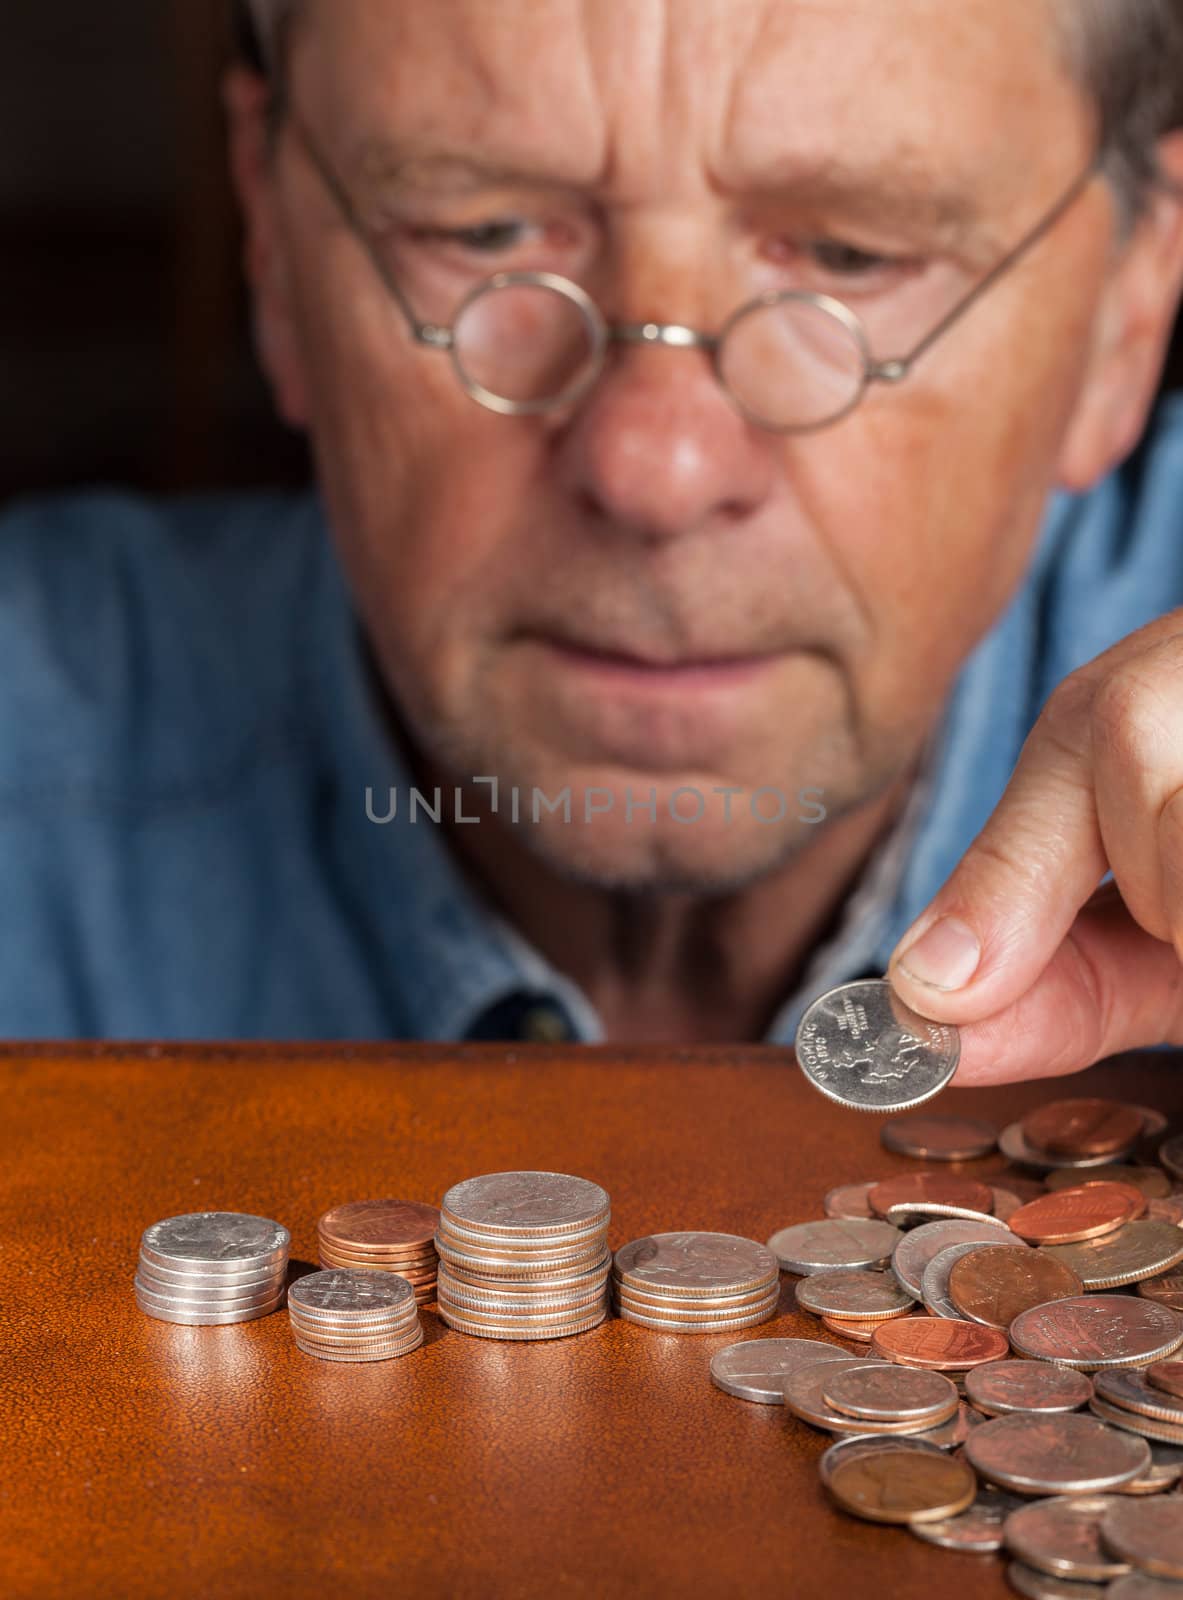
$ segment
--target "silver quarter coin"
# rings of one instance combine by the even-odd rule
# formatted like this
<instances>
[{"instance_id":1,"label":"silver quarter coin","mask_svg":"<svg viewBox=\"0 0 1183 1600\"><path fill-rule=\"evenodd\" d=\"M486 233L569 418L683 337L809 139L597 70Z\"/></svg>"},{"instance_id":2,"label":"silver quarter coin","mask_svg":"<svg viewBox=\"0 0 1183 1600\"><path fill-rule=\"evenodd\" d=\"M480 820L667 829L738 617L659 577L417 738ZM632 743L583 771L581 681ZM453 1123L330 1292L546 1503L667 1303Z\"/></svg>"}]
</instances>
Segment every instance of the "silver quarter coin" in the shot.
<instances>
[{"instance_id":1,"label":"silver quarter coin","mask_svg":"<svg viewBox=\"0 0 1183 1600\"><path fill-rule=\"evenodd\" d=\"M855 1220L829 1218L794 1225L778 1231L768 1241L768 1246L784 1270L803 1276L839 1268L870 1268L886 1265L903 1235L897 1227L877 1219Z\"/></svg>"},{"instance_id":2,"label":"silver quarter coin","mask_svg":"<svg viewBox=\"0 0 1183 1600\"><path fill-rule=\"evenodd\" d=\"M903 1367L884 1362L871 1362L863 1366L836 1371L831 1380L823 1386L822 1397L826 1405L848 1416L874 1421L914 1421L933 1427L946 1420L956 1411L959 1402L957 1387L940 1373Z\"/></svg>"},{"instance_id":3,"label":"silver quarter coin","mask_svg":"<svg viewBox=\"0 0 1183 1600\"><path fill-rule=\"evenodd\" d=\"M940 1522L909 1524L910 1531L924 1541L944 1548L975 1553L991 1553L1003 1549L1003 1526L1011 1512L1028 1503L1021 1497L998 1490L981 1490L974 1502L965 1512Z\"/></svg>"},{"instance_id":4,"label":"silver quarter coin","mask_svg":"<svg viewBox=\"0 0 1183 1600\"><path fill-rule=\"evenodd\" d=\"M609 1195L600 1185L582 1178L554 1172L515 1171L489 1174L465 1180L448 1190L441 1203L441 1216L454 1218L457 1224L477 1231L518 1237L534 1233L547 1234L583 1230L609 1218Z\"/></svg>"},{"instance_id":5,"label":"silver quarter coin","mask_svg":"<svg viewBox=\"0 0 1183 1600\"><path fill-rule=\"evenodd\" d=\"M776 1255L769 1248L753 1240L731 1234L708 1232L675 1232L645 1236L627 1243L615 1253L614 1271L621 1283L642 1289L667 1290L674 1298L721 1295L776 1284L779 1271Z\"/></svg>"},{"instance_id":6,"label":"silver quarter coin","mask_svg":"<svg viewBox=\"0 0 1183 1600\"><path fill-rule=\"evenodd\" d=\"M969 1221L962 1219L948 1219L922 1225L900 1236L891 1257L891 1269L903 1288L917 1300L921 1300L923 1274L927 1264L943 1249L957 1243L1024 1245L1003 1223L992 1221Z\"/></svg>"},{"instance_id":7,"label":"silver quarter coin","mask_svg":"<svg viewBox=\"0 0 1183 1600\"><path fill-rule=\"evenodd\" d=\"M192 1311L177 1309L167 1309L157 1304L143 1299L137 1289L134 1294L139 1308L155 1319L178 1324L196 1326L212 1326L229 1324L252 1320L268 1314L277 1309L283 1302L282 1291L271 1302L265 1302L259 1306L227 1312L219 1312L206 1310Z\"/></svg>"},{"instance_id":8,"label":"silver quarter coin","mask_svg":"<svg viewBox=\"0 0 1183 1600\"><path fill-rule=\"evenodd\" d=\"M231 1212L202 1212L176 1216L157 1222L146 1229L141 1240L141 1250L149 1260L164 1267L214 1270L247 1262L261 1265L284 1258L290 1247L290 1234L286 1228L270 1219Z\"/></svg>"},{"instance_id":9,"label":"silver quarter coin","mask_svg":"<svg viewBox=\"0 0 1183 1600\"><path fill-rule=\"evenodd\" d=\"M909 1310L914 1303L913 1297L903 1291L894 1275L881 1269L841 1269L807 1275L796 1287L796 1304L816 1315L828 1314L842 1318L869 1320L894 1317Z\"/></svg>"},{"instance_id":10,"label":"silver quarter coin","mask_svg":"<svg viewBox=\"0 0 1183 1600\"><path fill-rule=\"evenodd\" d=\"M853 1108L877 1112L899 1112L921 1104L935 1096L953 1078L959 1059L959 1031L954 1027L926 1019L905 1004L885 978L843 984L816 998L803 1013L795 1038L796 1058L809 1081L831 1100Z\"/></svg>"},{"instance_id":11,"label":"silver quarter coin","mask_svg":"<svg viewBox=\"0 0 1183 1600\"><path fill-rule=\"evenodd\" d=\"M1108 1492L1141 1475L1150 1466L1150 1450L1145 1440L1109 1427L1093 1416L1070 1414L1011 1415L988 1420L973 1430L965 1445L967 1460L984 1479L1002 1488L1028 1495L1090 1494Z\"/></svg>"},{"instance_id":12,"label":"silver quarter coin","mask_svg":"<svg viewBox=\"0 0 1183 1600\"><path fill-rule=\"evenodd\" d=\"M1135 1295L1091 1294L1050 1302L1028 1309L1015 1318L1009 1329L1010 1343L1018 1355L1090 1371L1129 1365L1143 1365L1171 1354L1183 1340L1183 1318L1169 1308Z\"/></svg>"},{"instance_id":13,"label":"silver quarter coin","mask_svg":"<svg viewBox=\"0 0 1183 1600\"><path fill-rule=\"evenodd\" d=\"M1129 1572L1129 1563L1109 1555L1100 1542L1100 1524L1111 1507L1122 1502L1119 1495L1067 1495L1040 1500L1018 1509L1007 1520L1004 1533L1005 1548L1025 1563L1055 1576L1089 1582L1104 1582Z\"/></svg>"},{"instance_id":14,"label":"silver quarter coin","mask_svg":"<svg viewBox=\"0 0 1183 1600\"><path fill-rule=\"evenodd\" d=\"M757 1403L783 1405L783 1379L798 1367L816 1361L849 1360L849 1353L835 1346L812 1340L799 1338L771 1338L741 1341L715 1352L710 1361L710 1376L715 1385L728 1394Z\"/></svg>"}]
</instances>

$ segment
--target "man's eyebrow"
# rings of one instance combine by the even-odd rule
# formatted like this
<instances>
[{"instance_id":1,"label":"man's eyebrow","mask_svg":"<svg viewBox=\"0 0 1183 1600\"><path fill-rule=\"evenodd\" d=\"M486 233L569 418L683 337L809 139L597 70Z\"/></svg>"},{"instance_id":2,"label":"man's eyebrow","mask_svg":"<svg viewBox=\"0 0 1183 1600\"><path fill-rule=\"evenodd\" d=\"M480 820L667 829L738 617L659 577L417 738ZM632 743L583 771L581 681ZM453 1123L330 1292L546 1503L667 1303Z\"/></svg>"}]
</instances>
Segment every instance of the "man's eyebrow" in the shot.
<instances>
[{"instance_id":1,"label":"man's eyebrow","mask_svg":"<svg viewBox=\"0 0 1183 1600\"><path fill-rule=\"evenodd\" d=\"M811 159L783 156L750 177L712 183L716 191L770 203L777 201L811 211L830 210L870 222L881 221L930 232L946 243L997 250L1006 246L986 215L970 181L937 174L909 160L857 164L837 158ZM596 174L556 165L554 152L547 152L545 170L535 160L482 154L454 146L400 146L389 141L374 141L363 148L357 167L364 183L384 192L404 190L460 194L498 185L540 188L574 187L592 190L601 180Z\"/></svg>"}]
</instances>

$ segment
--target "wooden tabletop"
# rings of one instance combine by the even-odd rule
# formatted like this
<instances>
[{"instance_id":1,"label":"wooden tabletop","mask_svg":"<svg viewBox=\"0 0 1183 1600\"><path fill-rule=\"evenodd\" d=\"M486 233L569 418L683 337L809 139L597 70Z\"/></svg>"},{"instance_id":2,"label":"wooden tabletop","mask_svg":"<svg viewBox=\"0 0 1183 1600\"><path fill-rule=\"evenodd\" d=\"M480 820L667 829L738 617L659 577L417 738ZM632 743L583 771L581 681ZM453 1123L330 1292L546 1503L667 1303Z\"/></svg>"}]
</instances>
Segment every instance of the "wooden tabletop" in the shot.
<instances>
[{"instance_id":1,"label":"wooden tabletop","mask_svg":"<svg viewBox=\"0 0 1183 1600\"><path fill-rule=\"evenodd\" d=\"M616 1320L571 1339L519 1345L460 1336L425 1311L426 1345L405 1359L355 1366L323 1363L296 1350L285 1311L245 1325L186 1328L153 1321L135 1307L131 1284L141 1230L160 1217L201 1209L246 1210L289 1226L294 1260L313 1261L316 1217L339 1201L385 1195L436 1202L454 1181L511 1167L561 1170L600 1181L612 1195L612 1247L653 1230L718 1229L762 1240L784 1225L820 1216L829 1186L916 1168L878 1145L879 1117L838 1109L807 1085L789 1053L768 1047L625 1050L605 1046L16 1045L0 1051L2 1190L0 1591L11 1600L249 1597L496 1596L863 1597L888 1588L894 1600L957 1592L961 1600L1008 1595L999 1558L956 1555L838 1513L820 1490L815 1463L829 1439L777 1408L735 1400L710 1384L709 1356L736 1337L829 1334L793 1306L788 1277L776 1319L739 1335L669 1336ZM1183 1117L1183 1076L1174 1053L1114 1059L1080 1076L988 1090L946 1091L932 1108L986 1115L1000 1124L1047 1099L1090 1092L1131 1100ZM979 1174L1004 1165L997 1156L958 1169Z\"/></svg>"}]
</instances>

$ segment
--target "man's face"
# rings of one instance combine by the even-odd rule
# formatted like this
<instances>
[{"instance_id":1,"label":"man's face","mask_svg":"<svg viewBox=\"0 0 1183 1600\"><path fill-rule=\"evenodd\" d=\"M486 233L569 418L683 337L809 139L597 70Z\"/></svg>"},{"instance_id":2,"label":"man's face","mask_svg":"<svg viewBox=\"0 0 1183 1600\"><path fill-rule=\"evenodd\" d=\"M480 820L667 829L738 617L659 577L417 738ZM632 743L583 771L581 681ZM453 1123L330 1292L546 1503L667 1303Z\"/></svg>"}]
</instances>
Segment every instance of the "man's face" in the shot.
<instances>
[{"instance_id":1,"label":"man's face","mask_svg":"<svg viewBox=\"0 0 1183 1600\"><path fill-rule=\"evenodd\" d=\"M274 181L283 225L281 272L322 483L341 556L402 722L436 774L456 783L480 774L553 796L570 784L575 815L523 828L520 837L565 872L632 887L723 886L757 876L818 837L796 792L821 789L831 819L881 792L908 767L966 655L1004 607L1024 571L1081 383L1111 236L1100 184L895 387L873 386L857 411L824 432L781 436L745 422L716 384L706 352L616 345L591 395L557 416L501 417L463 392L445 354L417 347L374 267L290 129L280 145ZM493 271L541 268L577 279L615 322L679 322L714 332L740 303L769 288L812 288L845 300L866 322L876 358L896 357L919 339L1058 198L1091 156L1089 107L1062 67L1049 11L1026 0L636 0L311 0L292 41L290 96L422 318L449 321L464 292ZM774 827L752 816L750 794L767 786L787 796L787 818ZM430 158L440 151L524 170L523 179L483 176ZM672 821L666 804L681 785L708 797L694 825ZM583 824L583 795L595 786L613 791L614 810ZM624 807L656 790L657 816ZM727 822L718 786L737 788ZM942 194L954 221L928 214Z\"/></svg>"}]
</instances>

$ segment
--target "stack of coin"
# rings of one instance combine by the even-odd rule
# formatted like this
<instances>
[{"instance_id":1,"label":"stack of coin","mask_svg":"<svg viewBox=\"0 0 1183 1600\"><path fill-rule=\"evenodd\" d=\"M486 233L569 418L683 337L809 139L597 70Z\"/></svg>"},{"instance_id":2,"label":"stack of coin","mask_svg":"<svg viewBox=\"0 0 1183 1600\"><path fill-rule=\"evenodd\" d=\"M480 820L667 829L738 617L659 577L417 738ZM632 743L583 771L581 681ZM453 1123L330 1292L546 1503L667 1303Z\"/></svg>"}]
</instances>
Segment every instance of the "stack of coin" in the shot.
<instances>
[{"instance_id":1,"label":"stack of coin","mask_svg":"<svg viewBox=\"0 0 1183 1600\"><path fill-rule=\"evenodd\" d=\"M295 1281L288 1294L288 1311L297 1348L324 1361L347 1363L368 1362L400 1357L419 1347L425 1339L412 1286L396 1274L368 1269L337 1269L314 1272Z\"/></svg>"},{"instance_id":2,"label":"stack of coin","mask_svg":"<svg viewBox=\"0 0 1183 1600\"><path fill-rule=\"evenodd\" d=\"M416 1202L381 1199L339 1205L323 1214L317 1224L319 1264L325 1268L363 1268L390 1272L408 1280L420 1305L435 1299L438 1258L434 1238L440 1215L436 1207Z\"/></svg>"},{"instance_id":3,"label":"stack of coin","mask_svg":"<svg viewBox=\"0 0 1183 1600\"><path fill-rule=\"evenodd\" d=\"M192 1325L213 1325L243 1322L267 1315L282 1303L288 1264L290 1237L288 1230L272 1220L251 1215L226 1212L203 1212L172 1217L151 1225L142 1235L138 1267L134 1283L136 1302L144 1312L162 1321Z\"/></svg>"},{"instance_id":4,"label":"stack of coin","mask_svg":"<svg viewBox=\"0 0 1183 1600\"><path fill-rule=\"evenodd\" d=\"M479 1337L522 1341L559 1338L586 1332L604 1320L609 1308L608 1279L612 1260L607 1241L610 1212L609 1195L599 1185L578 1177L552 1172L519 1171L489 1174L454 1185L443 1197L436 1246L440 1260L437 1285L438 1311L450 1328Z\"/></svg>"},{"instance_id":5,"label":"stack of coin","mask_svg":"<svg viewBox=\"0 0 1183 1600\"><path fill-rule=\"evenodd\" d=\"M614 1282L619 1314L623 1319L669 1333L715 1333L757 1324L775 1315L779 1296L779 1267L775 1253L755 1241L722 1232L661 1233L632 1241L615 1253Z\"/></svg>"}]
</instances>

